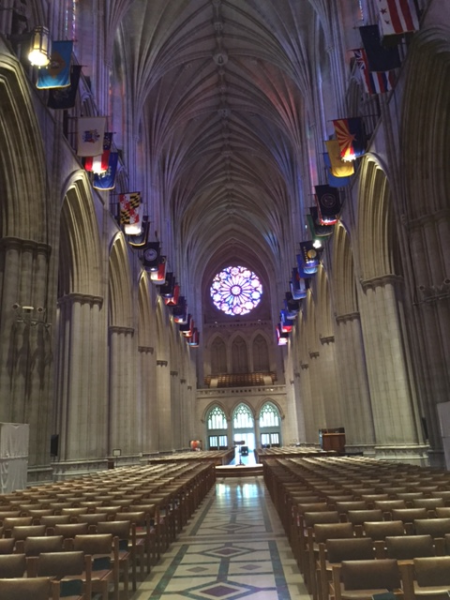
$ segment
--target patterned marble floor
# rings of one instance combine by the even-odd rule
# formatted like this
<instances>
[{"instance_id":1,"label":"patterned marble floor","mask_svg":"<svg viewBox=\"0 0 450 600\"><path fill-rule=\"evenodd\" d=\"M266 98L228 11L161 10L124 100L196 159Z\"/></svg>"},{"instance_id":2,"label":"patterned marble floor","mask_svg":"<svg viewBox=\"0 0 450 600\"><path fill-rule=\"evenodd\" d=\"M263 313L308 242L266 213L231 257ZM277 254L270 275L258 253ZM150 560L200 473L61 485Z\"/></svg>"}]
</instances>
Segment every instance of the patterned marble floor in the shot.
<instances>
[{"instance_id":1,"label":"patterned marble floor","mask_svg":"<svg viewBox=\"0 0 450 600\"><path fill-rule=\"evenodd\" d=\"M141 583L132 600L238 600L242 598L249 600L310 600L279 520L261 476L235 479L220 479L209 493L186 528L145 581Z\"/></svg>"}]
</instances>

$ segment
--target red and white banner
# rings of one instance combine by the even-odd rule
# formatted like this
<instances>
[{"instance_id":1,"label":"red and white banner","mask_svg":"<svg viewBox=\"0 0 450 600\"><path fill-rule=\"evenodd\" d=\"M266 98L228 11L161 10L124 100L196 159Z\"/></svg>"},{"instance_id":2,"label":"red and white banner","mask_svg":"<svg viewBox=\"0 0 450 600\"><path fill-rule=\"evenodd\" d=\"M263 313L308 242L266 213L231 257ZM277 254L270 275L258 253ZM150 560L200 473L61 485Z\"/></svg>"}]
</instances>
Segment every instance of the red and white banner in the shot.
<instances>
[{"instance_id":1,"label":"red and white banner","mask_svg":"<svg viewBox=\"0 0 450 600\"><path fill-rule=\"evenodd\" d=\"M392 35L398 35L409 32L413 32L419 29L419 22L416 10L411 0L377 0L378 9L380 14L380 29L381 37Z\"/></svg>"}]
</instances>

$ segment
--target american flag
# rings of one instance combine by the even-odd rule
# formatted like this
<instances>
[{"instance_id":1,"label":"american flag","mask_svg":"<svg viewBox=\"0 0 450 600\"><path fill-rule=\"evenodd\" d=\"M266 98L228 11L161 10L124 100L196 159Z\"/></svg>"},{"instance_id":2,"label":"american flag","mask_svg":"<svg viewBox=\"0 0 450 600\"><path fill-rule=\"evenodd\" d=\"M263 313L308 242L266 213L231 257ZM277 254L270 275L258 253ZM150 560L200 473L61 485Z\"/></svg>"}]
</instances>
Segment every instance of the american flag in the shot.
<instances>
[{"instance_id":1,"label":"american flag","mask_svg":"<svg viewBox=\"0 0 450 600\"><path fill-rule=\"evenodd\" d=\"M378 8L380 16L380 22L381 36L398 35L409 32L413 32L419 29L419 23L416 8L412 5L411 0L377 0Z\"/></svg>"},{"instance_id":2,"label":"american flag","mask_svg":"<svg viewBox=\"0 0 450 600\"><path fill-rule=\"evenodd\" d=\"M391 90L394 85L394 75L392 71L380 72L370 72L366 53L364 48L352 50L357 66L358 66L365 91L370 95L385 93Z\"/></svg>"}]
</instances>

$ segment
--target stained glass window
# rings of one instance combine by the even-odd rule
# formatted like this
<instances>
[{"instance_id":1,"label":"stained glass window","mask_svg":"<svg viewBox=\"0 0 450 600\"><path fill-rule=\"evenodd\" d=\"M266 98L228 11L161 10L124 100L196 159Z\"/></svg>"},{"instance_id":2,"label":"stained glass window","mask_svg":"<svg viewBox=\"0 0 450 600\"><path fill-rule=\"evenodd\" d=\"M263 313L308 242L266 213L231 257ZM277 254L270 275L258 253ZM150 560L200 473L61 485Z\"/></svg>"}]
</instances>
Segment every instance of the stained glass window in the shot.
<instances>
[{"instance_id":1,"label":"stained glass window","mask_svg":"<svg viewBox=\"0 0 450 600\"><path fill-rule=\"evenodd\" d=\"M229 315L236 316L248 314L252 310L259 304L263 292L261 283L256 274L247 268L240 266L231 266L226 268L215 276L212 282L210 292L214 305L219 309Z\"/></svg>"},{"instance_id":2,"label":"stained glass window","mask_svg":"<svg viewBox=\"0 0 450 600\"><path fill-rule=\"evenodd\" d=\"M214 407L210 412L208 418L208 430L227 429L227 422L226 417L223 410L218 407Z\"/></svg>"}]
</instances>

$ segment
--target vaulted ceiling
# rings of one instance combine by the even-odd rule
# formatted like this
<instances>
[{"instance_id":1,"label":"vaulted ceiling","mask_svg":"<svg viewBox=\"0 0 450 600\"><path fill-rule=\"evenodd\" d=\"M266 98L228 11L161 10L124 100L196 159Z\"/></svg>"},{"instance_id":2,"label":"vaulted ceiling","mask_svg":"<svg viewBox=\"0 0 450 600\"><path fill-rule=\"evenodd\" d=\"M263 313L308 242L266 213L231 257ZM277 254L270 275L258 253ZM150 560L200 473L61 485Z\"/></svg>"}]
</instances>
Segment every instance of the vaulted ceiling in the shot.
<instances>
[{"instance_id":1,"label":"vaulted ceiling","mask_svg":"<svg viewBox=\"0 0 450 600\"><path fill-rule=\"evenodd\" d=\"M279 272L284 258L293 254L301 235L311 182L307 179L316 167L309 158L316 151L310 130L315 127L320 131L322 110L317 90L329 69L324 40L329 37L330 0L116 0L111 3L109 19L112 27L118 24L115 46L116 73L133 105L128 104L125 118L135 123L144 151L147 182L153 191L153 217L172 223L172 234L177 243L180 266L191 268L194 280L206 283L217 269L229 262L245 262L267 277Z\"/></svg>"}]
</instances>

